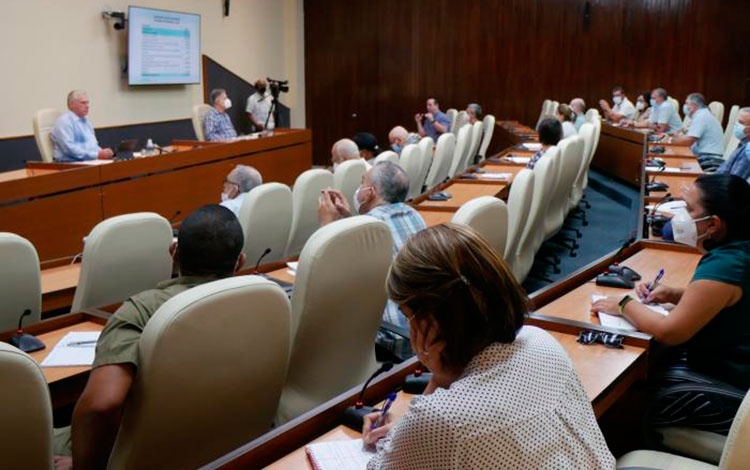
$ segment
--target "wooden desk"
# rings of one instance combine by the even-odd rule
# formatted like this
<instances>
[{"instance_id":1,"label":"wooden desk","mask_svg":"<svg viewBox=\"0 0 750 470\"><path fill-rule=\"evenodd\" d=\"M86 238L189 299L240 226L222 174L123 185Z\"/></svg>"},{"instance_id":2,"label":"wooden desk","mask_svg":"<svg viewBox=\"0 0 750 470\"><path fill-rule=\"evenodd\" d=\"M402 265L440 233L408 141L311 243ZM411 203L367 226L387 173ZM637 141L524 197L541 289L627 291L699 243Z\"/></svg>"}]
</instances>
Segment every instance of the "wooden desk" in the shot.
<instances>
[{"instance_id":1,"label":"wooden desk","mask_svg":"<svg viewBox=\"0 0 750 470\"><path fill-rule=\"evenodd\" d=\"M307 130L281 130L269 137L225 143L177 142L176 148L185 150L159 156L114 162L106 165L86 166L56 163L28 162L27 169L0 174L0 230L16 233L30 240L36 248L43 266L54 265L53 260L69 258L82 251L82 240L97 223L111 216L141 211L156 212L169 219L181 210L176 222L202 205L216 203L226 174L237 164L253 165L262 173L265 181L276 181L291 185L299 174L309 169L312 163L311 131Z\"/></svg>"},{"instance_id":2,"label":"wooden desk","mask_svg":"<svg viewBox=\"0 0 750 470\"><path fill-rule=\"evenodd\" d=\"M81 263L67 264L51 268L43 269L41 273L42 303L42 313L58 309L70 307L80 278Z\"/></svg>"},{"instance_id":3,"label":"wooden desk","mask_svg":"<svg viewBox=\"0 0 750 470\"><path fill-rule=\"evenodd\" d=\"M49 319L25 328L25 332L35 335L46 345L45 349L29 354L40 364L54 348L54 347L68 332L101 331L106 323L108 316L105 312L92 310L87 312L72 313ZM42 369L49 386L53 409L75 403L83 390L91 367L87 366L79 367L46 367ZM9 341L15 330L0 333L0 341Z\"/></svg>"},{"instance_id":4,"label":"wooden desk","mask_svg":"<svg viewBox=\"0 0 750 470\"><path fill-rule=\"evenodd\" d=\"M616 177L635 186L639 186L641 179L641 166L645 152L647 133L639 130L619 127L603 122L598 146L591 165L600 171L610 176Z\"/></svg>"},{"instance_id":5,"label":"wooden desk","mask_svg":"<svg viewBox=\"0 0 750 470\"><path fill-rule=\"evenodd\" d=\"M621 296L634 291L596 285L594 280L597 274L601 272L611 263L613 252L585 268L567 280L532 294L531 298L535 308L535 313L574 321L599 325L598 317L590 314L591 296L596 294ZM665 275L662 281L664 285L686 286L691 279L701 256L697 251L685 246L672 244L641 241L624 251L620 264L632 268L642 276L641 282L651 282L661 268L665 268Z\"/></svg>"},{"instance_id":6,"label":"wooden desk","mask_svg":"<svg viewBox=\"0 0 750 470\"><path fill-rule=\"evenodd\" d=\"M661 143L652 143L648 146L649 148L649 156L674 156L691 157L696 158L695 154L691 150L690 146ZM654 146L661 146L665 148L665 153L652 153L650 150Z\"/></svg>"},{"instance_id":7,"label":"wooden desk","mask_svg":"<svg viewBox=\"0 0 750 470\"><path fill-rule=\"evenodd\" d=\"M696 158L692 157L679 157L667 156L665 157L656 157L661 158L666 162L667 168L679 168L684 171L697 174L704 173L698 162Z\"/></svg>"},{"instance_id":8,"label":"wooden desk","mask_svg":"<svg viewBox=\"0 0 750 470\"><path fill-rule=\"evenodd\" d=\"M456 212L452 212L429 210L423 209L418 211L424 220L427 226L430 227L446 223L450 223L452 219Z\"/></svg>"},{"instance_id":9,"label":"wooden desk","mask_svg":"<svg viewBox=\"0 0 750 470\"><path fill-rule=\"evenodd\" d=\"M491 183L474 181L472 182L456 181L447 185L443 190L453 197L446 201L431 201L426 199L415 206L417 210L428 209L443 211L454 212L467 202L478 197L485 196L499 196L507 186L507 183L495 182Z\"/></svg>"}]
</instances>

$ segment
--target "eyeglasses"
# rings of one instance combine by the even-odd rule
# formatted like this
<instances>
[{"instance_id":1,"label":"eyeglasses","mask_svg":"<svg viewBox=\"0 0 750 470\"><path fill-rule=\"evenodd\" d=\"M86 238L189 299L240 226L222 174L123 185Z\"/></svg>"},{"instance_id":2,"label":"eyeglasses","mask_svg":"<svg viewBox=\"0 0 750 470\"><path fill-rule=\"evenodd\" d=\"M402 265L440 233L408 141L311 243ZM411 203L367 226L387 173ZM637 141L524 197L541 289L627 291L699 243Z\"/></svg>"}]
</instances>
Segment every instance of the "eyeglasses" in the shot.
<instances>
[{"instance_id":1,"label":"eyeglasses","mask_svg":"<svg viewBox=\"0 0 750 470\"><path fill-rule=\"evenodd\" d=\"M597 342L602 344L609 348L623 348L622 344L624 337L618 334L587 330L579 331L578 342L585 345L590 345Z\"/></svg>"}]
</instances>

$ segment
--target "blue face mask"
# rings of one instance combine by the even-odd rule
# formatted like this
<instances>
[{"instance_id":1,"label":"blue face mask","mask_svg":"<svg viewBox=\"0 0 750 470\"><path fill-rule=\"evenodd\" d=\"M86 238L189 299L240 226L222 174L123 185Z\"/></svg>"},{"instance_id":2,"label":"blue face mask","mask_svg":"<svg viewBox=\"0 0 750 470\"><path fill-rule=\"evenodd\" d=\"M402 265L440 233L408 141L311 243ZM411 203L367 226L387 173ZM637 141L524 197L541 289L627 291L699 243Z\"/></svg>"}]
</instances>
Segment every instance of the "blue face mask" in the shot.
<instances>
[{"instance_id":1,"label":"blue face mask","mask_svg":"<svg viewBox=\"0 0 750 470\"><path fill-rule=\"evenodd\" d=\"M392 150L397 153L400 154L402 149L402 147L395 143L391 145Z\"/></svg>"},{"instance_id":2,"label":"blue face mask","mask_svg":"<svg viewBox=\"0 0 750 470\"><path fill-rule=\"evenodd\" d=\"M683 110L683 114L686 116L691 115L690 110L687 104L684 104L682 110Z\"/></svg>"},{"instance_id":3,"label":"blue face mask","mask_svg":"<svg viewBox=\"0 0 750 470\"><path fill-rule=\"evenodd\" d=\"M657 104L655 100L654 99L650 99L650 106L653 108L657 106Z\"/></svg>"},{"instance_id":4,"label":"blue face mask","mask_svg":"<svg viewBox=\"0 0 750 470\"><path fill-rule=\"evenodd\" d=\"M742 140L746 138L746 136L745 131L746 127L739 123L734 124L734 135L737 139Z\"/></svg>"}]
</instances>

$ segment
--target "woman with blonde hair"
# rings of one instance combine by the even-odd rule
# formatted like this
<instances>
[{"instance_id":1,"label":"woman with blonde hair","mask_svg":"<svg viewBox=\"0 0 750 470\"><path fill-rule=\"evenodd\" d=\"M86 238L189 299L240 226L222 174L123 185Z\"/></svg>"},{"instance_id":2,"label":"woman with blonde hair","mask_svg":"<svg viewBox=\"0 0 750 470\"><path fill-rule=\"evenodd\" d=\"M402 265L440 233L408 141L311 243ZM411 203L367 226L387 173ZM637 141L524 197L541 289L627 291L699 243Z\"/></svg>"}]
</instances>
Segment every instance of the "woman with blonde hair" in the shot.
<instances>
[{"instance_id":1,"label":"woman with blonde hair","mask_svg":"<svg viewBox=\"0 0 750 470\"><path fill-rule=\"evenodd\" d=\"M557 119L561 122L563 131L563 139L573 136L577 135L577 130L574 123L576 118L576 114L569 105L565 104L559 104L557 111Z\"/></svg>"}]
</instances>

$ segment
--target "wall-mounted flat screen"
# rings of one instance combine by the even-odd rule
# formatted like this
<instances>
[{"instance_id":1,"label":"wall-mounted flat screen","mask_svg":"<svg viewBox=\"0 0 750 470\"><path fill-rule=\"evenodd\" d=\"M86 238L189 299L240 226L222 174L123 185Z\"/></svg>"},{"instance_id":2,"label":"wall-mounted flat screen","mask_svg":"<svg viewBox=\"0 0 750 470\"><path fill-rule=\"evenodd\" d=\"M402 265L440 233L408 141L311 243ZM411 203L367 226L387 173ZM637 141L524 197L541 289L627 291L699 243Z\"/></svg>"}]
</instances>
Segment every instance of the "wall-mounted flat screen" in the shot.
<instances>
[{"instance_id":1,"label":"wall-mounted flat screen","mask_svg":"<svg viewBox=\"0 0 750 470\"><path fill-rule=\"evenodd\" d=\"M139 7L130 6L128 17L128 83L132 85L195 84L200 83L200 15Z\"/></svg>"}]
</instances>

